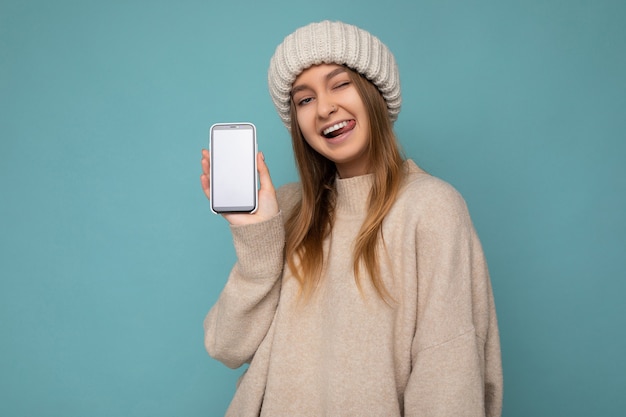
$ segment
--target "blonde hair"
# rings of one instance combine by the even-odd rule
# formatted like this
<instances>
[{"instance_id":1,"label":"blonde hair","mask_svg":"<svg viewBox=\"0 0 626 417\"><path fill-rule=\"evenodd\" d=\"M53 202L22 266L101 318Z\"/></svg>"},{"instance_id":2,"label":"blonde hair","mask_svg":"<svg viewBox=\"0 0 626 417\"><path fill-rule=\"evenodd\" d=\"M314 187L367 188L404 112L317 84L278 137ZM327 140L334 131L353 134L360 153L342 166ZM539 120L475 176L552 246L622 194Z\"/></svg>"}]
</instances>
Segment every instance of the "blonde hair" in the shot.
<instances>
[{"instance_id":1,"label":"blonde hair","mask_svg":"<svg viewBox=\"0 0 626 417\"><path fill-rule=\"evenodd\" d=\"M286 222L286 257L288 265L301 287L300 296L306 300L312 296L320 281L324 265L323 252L323 242L333 227L336 195L335 180L337 173L335 164L315 151L305 140L299 127L293 99L291 105L291 124L292 142L295 158L301 181L302 197ZM373 286L380 297L389 304L393 299L382 281L377 247L379 238L384 241L382 234L382 222L394 203L404 177L403 159L387 109L385 100L378 89L359 73L347 68L348 73L363 102L369 117L369 141L367 153L374 178L368 201L368 212L356 239L353 256L353 265L356 283L362 294L360 273L363 265L369 275Z\"/></svg>"}]
</instances>

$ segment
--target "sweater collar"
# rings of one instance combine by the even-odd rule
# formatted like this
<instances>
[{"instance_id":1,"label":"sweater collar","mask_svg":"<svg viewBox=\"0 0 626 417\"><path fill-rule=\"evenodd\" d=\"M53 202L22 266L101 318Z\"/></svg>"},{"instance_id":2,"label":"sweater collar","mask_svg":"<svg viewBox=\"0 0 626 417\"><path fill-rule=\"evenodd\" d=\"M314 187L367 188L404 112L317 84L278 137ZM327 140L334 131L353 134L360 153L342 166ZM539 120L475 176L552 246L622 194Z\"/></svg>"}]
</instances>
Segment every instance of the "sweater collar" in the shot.
<instances>
[{"instance_id":1,"label":"sweater collar","mask_svg":"<svg viewBox=\"0 0 626 417\"><path fill-rule=\"evenodd\" d=\"M335 183L337 195L336 210L337 214L359 215L364 216L367 212L369 195L374 179L374 174L368 174L364 175L343 179L337 177ZM407 175L423 173L425 172L415 164L412 160L408 159L404 164Z\"/></svg>"},{"instance_id":2,"label":"sweater collar","mask_svg":"<svg viewBox=\"0 0 626 417\"><path fill-rule=\"evenodd\" d=\"M374 174L365 174L367 175L358 176L344 179L337 177L335 183L337 196L336 205L336 214L363 215L367 212L367 204L370 190L372 186L374 178Z\"/></svg>"}]
</instances>

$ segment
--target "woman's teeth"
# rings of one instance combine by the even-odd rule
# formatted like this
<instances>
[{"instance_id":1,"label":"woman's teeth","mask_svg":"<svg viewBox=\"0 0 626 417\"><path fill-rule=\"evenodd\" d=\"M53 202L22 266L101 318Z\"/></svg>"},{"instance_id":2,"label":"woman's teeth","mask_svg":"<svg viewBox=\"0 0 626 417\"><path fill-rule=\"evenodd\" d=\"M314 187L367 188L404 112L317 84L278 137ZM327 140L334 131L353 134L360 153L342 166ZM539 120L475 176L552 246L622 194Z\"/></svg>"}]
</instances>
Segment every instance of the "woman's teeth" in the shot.
<instances>
[{"instance_id":1,"label":"woman's teeth","mask_svg":"<svg viewBox=\"0 0 626 417\"><path fill-rule=\"evenodd\" d=\"M345 127L349 124L348 123L347 121L343 121L334 125L323 130L322 134L325 136L327 136L333 132Z\"/></svg>"}]
</instances>

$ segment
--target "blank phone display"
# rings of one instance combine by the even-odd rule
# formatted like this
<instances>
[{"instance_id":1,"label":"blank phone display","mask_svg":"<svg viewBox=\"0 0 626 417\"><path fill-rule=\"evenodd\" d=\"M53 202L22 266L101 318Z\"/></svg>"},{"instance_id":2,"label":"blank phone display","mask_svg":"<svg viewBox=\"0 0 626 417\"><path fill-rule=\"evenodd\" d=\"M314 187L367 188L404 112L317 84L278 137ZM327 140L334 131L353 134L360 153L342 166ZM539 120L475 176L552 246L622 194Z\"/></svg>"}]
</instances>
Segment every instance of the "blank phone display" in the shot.
<instances>
[{"instance_id":1,"label":"blank phone display","mask_svg":"<svg viewBox=\"0 0 626 417\"><path fill-rule=\"evenodd\" d=\"M256 150L255 132L253 125L240 124L236 125L227 125L213 126L211 134L211 199L213 210L217 212L250 212L256 208L256 166L255 162Z\"/></svg>"}]
</instances>

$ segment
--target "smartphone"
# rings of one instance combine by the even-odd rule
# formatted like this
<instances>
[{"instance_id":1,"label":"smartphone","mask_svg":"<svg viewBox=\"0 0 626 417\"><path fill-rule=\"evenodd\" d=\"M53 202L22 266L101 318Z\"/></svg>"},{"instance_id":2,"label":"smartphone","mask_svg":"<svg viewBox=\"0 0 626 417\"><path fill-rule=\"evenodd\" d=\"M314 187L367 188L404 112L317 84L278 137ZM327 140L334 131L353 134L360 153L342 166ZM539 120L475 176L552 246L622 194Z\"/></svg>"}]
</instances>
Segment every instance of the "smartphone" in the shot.
<instances>
[{"instance_id":1,"label":"smartphone","mask_svg":"<svg viewBox=\"0 0 626 417\"><path fill-rule=\"evenodd\" d=\"M211 210L215 213L252 213L257 210L258 193L256 156L257 152L256 129L252 123L218 123L211 126L210 131L210 198Z\"/></svg>"}]
</instances>

